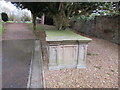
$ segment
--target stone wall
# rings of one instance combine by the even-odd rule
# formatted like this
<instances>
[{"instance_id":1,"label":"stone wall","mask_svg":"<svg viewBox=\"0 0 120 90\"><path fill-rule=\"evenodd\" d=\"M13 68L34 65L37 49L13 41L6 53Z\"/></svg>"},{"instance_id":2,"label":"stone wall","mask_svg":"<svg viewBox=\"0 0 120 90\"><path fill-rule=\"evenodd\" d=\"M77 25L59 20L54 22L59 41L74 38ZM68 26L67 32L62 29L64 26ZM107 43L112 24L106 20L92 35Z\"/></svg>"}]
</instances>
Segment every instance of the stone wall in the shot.
<instances>
[{"instance_id":1,"label":"stone wall","mask_svg":"<svg viewBox=\"0 0 120 90\"><path fill-rule=\"evenodd\" d=\"M118 35L120 35L120 16L99 16L94 19L96 20L88 20L90 21L86 20L81 20L74 22L76 21L73 21L70 23L71 27L72 28L82 33L93 36L103 39L108 40L115 43L120 44L120 40L118 40Z\"/></svg>"}]
</instances>

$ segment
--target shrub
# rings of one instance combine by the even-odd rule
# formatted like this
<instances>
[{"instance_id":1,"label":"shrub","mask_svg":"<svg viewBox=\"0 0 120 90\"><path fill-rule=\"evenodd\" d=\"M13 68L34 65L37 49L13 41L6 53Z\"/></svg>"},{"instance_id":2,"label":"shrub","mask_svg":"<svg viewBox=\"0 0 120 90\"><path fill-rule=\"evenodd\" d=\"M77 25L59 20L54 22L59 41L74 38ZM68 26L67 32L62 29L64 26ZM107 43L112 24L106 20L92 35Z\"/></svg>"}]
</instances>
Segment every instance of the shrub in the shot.
<instances>
[{"instance_id":1,"label":"shrub","mask_svg":"<svg viewBox=\"0 0 120 90\"><path fill-rule=\"evenodd\" d=\"M104 33L110 33L114 31L111 29L104 29Z\"/></svg>"},{"instance_id":2,"label":"shrub","mask_svg":"<svg viewBox=\"0 0 120 90\"><path fill-rule=\"evenodd\" d=\"M2 19L4 22L8 21L8 17L7 13L3 13L5 12L1 13Z\"/></svg>"}]
</instances>

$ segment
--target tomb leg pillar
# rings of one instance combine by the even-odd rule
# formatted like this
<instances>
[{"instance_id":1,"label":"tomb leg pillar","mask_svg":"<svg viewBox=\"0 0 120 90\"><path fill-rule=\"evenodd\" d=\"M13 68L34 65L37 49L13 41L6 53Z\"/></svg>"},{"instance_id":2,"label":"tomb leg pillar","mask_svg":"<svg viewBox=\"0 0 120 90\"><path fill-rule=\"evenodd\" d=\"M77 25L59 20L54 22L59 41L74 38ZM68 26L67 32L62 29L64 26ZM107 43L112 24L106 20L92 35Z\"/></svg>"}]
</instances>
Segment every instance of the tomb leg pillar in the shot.
<instances>
[{"instance_id":1,"label":"tomb leg pillar","mask_svg":"<svg viewBox=\"0 0 120 90\"><path fill-rule=\"evenodd\" d=\"M78 57L77 68L86 68L86 62L87 48L88 44L86 43L79 43L78 46Z\"/></svg>"}]
</instances>

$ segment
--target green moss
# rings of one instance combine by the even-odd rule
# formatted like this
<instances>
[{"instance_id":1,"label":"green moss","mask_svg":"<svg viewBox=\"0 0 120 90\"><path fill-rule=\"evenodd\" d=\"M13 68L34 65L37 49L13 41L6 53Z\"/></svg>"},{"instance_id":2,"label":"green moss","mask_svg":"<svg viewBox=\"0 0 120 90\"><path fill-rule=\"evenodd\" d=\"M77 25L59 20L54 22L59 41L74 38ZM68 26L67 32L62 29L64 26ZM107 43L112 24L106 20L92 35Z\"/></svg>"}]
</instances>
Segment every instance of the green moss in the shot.
<instances>
[{"instance_id":1,"label":"green moss","mask_svg":"<svg viewBox=\"0 0 120 90\"><path fill-rule=\"evenodd\" d=\"M82 40L85 41L83 40L88 41L92 39L88 38L87 38L83 36L77 34L72 31L73 30L68 29L66 30L46 30L46 36L47 36L46 40L49 41L58 41L71 40Z\"/></svg>"},{"instance_id":2,"label":"green moss","mask_svg":"<svg viewBox=\"0 0 120 90\"><path fill-rule=\"evenodd\" d=\"M37 25L36 30L40 30L45 31L46 35L46 40L49 41L67 41L71 40L69 41L74 40L88 41L92 40L89 38L85 37L78 34L74 33L74 31L70 29L62 30L58 30L54 27L56 26L44 25Z\"/></svg>"}]
</instances>

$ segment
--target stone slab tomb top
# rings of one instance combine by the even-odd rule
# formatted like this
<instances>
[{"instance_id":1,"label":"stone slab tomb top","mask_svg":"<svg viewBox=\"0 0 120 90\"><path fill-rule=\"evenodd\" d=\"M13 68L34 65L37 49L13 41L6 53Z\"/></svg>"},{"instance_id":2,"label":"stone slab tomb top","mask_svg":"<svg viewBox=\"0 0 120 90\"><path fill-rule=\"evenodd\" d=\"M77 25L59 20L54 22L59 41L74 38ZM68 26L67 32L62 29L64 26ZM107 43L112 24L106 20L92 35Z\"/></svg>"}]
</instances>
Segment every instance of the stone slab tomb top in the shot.
<instances>
[{"instance_id":1,"label":"stone slab tomb top","mask_svg":"<svg viewBox=\"0 0 120 90\"><path fill-rule=\"evenodd\" d=\"M88 42L92 40L92 39L85 37L75 33L71 30L46 30L46 41L77 41Z\"/></svg>"}]
</instances>

